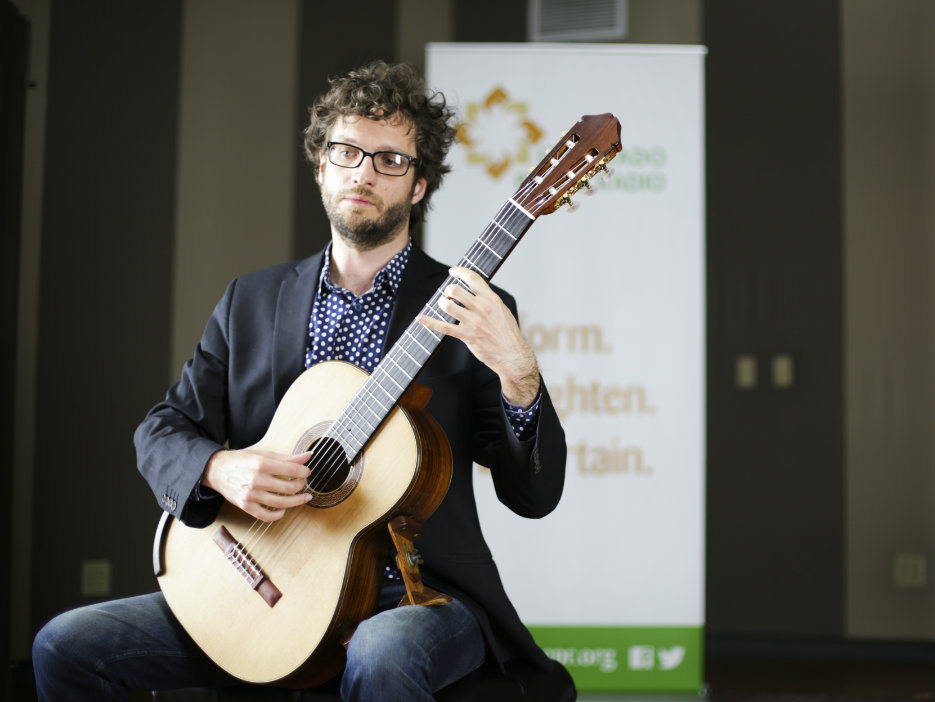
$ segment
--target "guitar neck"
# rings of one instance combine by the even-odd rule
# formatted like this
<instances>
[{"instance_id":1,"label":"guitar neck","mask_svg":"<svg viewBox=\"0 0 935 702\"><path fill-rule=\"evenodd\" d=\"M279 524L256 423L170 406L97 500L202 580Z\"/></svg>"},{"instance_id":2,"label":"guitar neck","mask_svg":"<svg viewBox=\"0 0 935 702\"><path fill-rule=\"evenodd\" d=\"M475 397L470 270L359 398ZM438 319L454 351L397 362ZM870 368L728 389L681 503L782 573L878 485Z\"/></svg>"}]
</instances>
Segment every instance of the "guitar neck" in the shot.
<instances>
[{"instance_id":1,"label":"guitar neck","mask_svg":"<svg viewBox=\"0 0 935 702\"><path fill-rule=\"evenodd\" d=\"M583 186L590 188L589 180L600 171L607 171L606 165L620 150L620 122L610 113L585 116L571 128L527 177L457 264L475 271L487 281L491 278L538 216L551 213L563 204L570 202L570 196ZM326 434L340 444L352 463L395 406L445 337L413 321L396 344L390 350ZM467 285L449 275L422 310L422 314L451 323L456 321L440 309L438 303L449 284Z\"/></svg>"},{"instance_id":2,"label":"guitar neck","mask_svg":"<svg viewBox=\"0 0 935 702\"><path fill-rule=\"evenodd\" d=\"M446 336L433 331L413 320L398 340L384 357L349 404L328 431L328 436L341 444L350 461L354 460L391 411ZM504 204L498 213L458 262L458 266L473 270L489 281L536 219L511 199ZM452 284L466 285L460 280L448 276L421 311L423 315L454 323L454 319L441 310L438 304L448 286Z\"/></svg>"}]
</instances>

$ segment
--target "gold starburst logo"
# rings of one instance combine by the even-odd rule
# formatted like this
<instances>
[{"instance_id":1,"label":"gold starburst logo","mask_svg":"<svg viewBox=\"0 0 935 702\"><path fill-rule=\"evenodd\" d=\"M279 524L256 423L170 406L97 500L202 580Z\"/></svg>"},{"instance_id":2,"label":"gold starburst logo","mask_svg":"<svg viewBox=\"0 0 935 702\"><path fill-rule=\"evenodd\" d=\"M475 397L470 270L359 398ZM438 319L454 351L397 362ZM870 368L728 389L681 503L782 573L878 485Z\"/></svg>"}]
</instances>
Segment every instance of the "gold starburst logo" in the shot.
<instances>
[{"instance_id":1,"label":"gold starburst logo","mask_svg":"<svg viewBox=\"0 0 935 702\"><path fill-rule=\"evenodd\" d=\"M465 112L466 119L457 126L456 139L467 148L468 163L481 165L492 178L496 179L502 176L511 165L525 163L528 157L528 148L540 140L543 135L542 129L527 116L527 105L511 98L503 88L495 86L481 102L471 102L467 104Z\"/></svg>"}]
</instances>

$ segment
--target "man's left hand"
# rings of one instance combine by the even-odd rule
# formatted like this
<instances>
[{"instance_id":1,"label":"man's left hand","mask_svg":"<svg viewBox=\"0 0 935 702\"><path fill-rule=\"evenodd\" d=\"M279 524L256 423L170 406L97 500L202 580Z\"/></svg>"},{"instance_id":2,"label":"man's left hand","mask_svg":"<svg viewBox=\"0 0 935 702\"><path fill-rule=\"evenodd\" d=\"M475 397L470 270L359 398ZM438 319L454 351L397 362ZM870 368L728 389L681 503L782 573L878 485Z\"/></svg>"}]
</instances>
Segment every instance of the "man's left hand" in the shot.
<instances>
[{"instance_id":1,"label":"man's left hand","mask_svg":"<svg viewBox=\"0 0 935 702\"><path fill-rule=\"evenodd\" d=\"M441 310L456 320L456 324L419 314L417 321L430 329L459 339L465 343L473 354L499 376L504 397L515 406L528 407L535 401L539 391L539 372L535 356L522 334L516 319L500 298L478 273L463 267L452 267L449 272L451 276L466 284L469 290L458 284L451 284L445 288L438 304Z\"/></svg>"}]
</instances>

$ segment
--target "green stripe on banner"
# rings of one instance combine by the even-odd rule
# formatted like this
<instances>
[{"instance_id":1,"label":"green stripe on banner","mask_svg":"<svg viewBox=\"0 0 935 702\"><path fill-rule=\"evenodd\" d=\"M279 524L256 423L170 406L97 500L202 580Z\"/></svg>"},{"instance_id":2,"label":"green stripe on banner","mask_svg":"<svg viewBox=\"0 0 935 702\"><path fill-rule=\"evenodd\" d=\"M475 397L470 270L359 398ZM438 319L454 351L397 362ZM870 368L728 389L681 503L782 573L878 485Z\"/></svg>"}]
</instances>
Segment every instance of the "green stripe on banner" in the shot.
<instances>
[{"instance_id":1,"label":"green stripe on banner","mask_svg":"<svg viewBox=\"0 0 935 702\"><path fill-rule=\"evenodd\" d=\"M703 627L547 626L530 626L530 630L537 642L550 657L562 663L570 672L579 690L596 692L637 691L680 691L697 692L703 685Z\"/></svg>"}]
</instances>

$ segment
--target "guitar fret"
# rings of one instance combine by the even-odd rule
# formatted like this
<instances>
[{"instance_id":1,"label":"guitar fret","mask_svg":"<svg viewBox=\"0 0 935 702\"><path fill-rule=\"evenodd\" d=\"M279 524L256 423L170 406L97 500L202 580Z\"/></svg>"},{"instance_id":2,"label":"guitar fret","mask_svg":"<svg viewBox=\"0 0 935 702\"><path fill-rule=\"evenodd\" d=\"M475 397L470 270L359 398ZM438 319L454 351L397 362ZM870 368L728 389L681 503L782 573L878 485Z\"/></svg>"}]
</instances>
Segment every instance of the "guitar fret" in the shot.
<instances>
[{"instance_id":1,"label":"guitar fret","mask_svg":"<svg viewBox=\"0 0 935 702\"><path fill-rule=\"evenodd\" d=\"M359 436L355 433L345 433L343 437L355 452L360 451L367 443L369 436ZM341 442L341 445L345 447L345 453L348 453L345 442ZM332 438L338 438L337 436Z\"/></svg>"},{"instance_id":2,"label":"guitar fret","mask_svg":"<svg viewBox=\"0 0 935 702\"><path fill-rule=\"evenodd\" d=\"M356 407L365 409L368 412L378 421L381 419L381 412L387 409L372 391L369 379L361 389L362 395L359 395ZM367 417L359 413L362 420L369 423L371 422ZM375 410L371 403L376 403L380 411Z\"/></svg>"},{"instance_id":3,"label":"guitar fret","mask_svg":"<svg viewBox=\"0 0 935 702\"><path fill-rule=\"evenodd\" d=\"M364 403L367 408L374 416L378 422L382 420L384 414L391 409L397 398L390 392L372 376L370 377L361 389L360 393L366 393L367 397L378 405L381 411L375 411L368 403ZM372 389L374 385L378 388L388 397L390 401L388 406L383 404L375 394Z\"/></svg>"},{"instance_id":4,"label":"guitar fret","mask_svg":"<svg viewBox=\"0 0 935 702\"><path fill-rule=\"evenodd\" d=\"M396 398L384 388L376 384L372 376L364 382L357 394L357 406L365 408L369 414L373 416L378 424L383 420L383 416L392 408ZM375 384L389 397L389 402L385 404L376 394L373 390ZM361 415L361 419L369 424L373 424L374 421L365 416Z\"/></svg>"},{"instance_id":5,"label":"guitar fret","mask_svg":"<svg viewBox=\"0 0 935 702\"><path fill-rule=\"evenodd\" d=\"M359 433L366 437L367 432L362 430L360 426L352 415L346 412L342 415L347 420L343 425L346 431L350 432L350 436L359 441ZM353 403L348 409L353 409L360 420L369 424L366 419L359 410L359 406L358 403Z\"/></svg>"},{"instance_id":6,"label":"guitar fret","mask_svg":"<svg viewBox=\"0 0 935 702\"><path fill-rule=\"evenodd\" d=\"M474 269L486 278L486 272L481 269L475 265L472 261L465 256L461 260L460 262L462 265L466 263L468 264L468 266Z\"/></svg>"},{"instance_id":7,"label":"guitar fret","mask_svg":"<svg viewBox=\"0 0 935 702\"><path fill-rule=\"evenodd\" d=\"M472 268L473 268L477 271L486 279L489 277L487 271L482 268L470 258L469 258L467 254L462 258L462 262L468 262Z\"/></svg>"},{"instance_id":8,"label":"guitar fret","mask_svg":"<svg viewBox=\"0 0 935 702\"><path fill-rule=\"evenodd\" d=\"M494 226L498 227L500 229L505 233L512 239L515 241L518 237L513 236L511 232L507 229L498 223L497 222L493 222Z\"/></svg>"},{"instance_id":9,"label":"guitar fret","mask_svg":"<svg viewBox=\"0 0 935 702\"><path fill-rule=\"evenodd\" d=\"M414 375L409 374L406 368L401 365L393 358L388 356L386 360L389 363L391 363L399 369L406 378L407 383L413 379Z\"/></svg>"},{"instance_id":10,"label":"guitar fret","mask_svg":"<svg viewBox=\"0 0 935 702\"><path fill-rule=\"evenodd\" d=\"M351 420L345 409L345 412L335 420L331 428L333 432L341 431L350 438L354 438L352 430L348 425Z\"/></svg>"},{"instance_id":11,"label":"guitar fret","mask_svg":"<svg viewBox=\"0 0 935 702\"><path fill-rule=\"evenodd\" d=\"M363 441L354 435L353 434L349 435L345 434L346 438L353 440L356 445L355 447L355 451L360 451L365 443L365 441Z\"/></svg>"},{"instance_id":12,"label":"guitar fret","mask_svg":"<svg viewBox=\"0 0 935 702\"><path fill-rule=\"evenodd\" d=\"M325 436L336 440L344 450L349 461L360 452L369 440L370 436L377 426L365 420L358 410L358 403L353 402L332 425L326 433ZM352 410L358 415L358 419L367 423L367 430L363 431L351 415Z\"/></svg>"},{"instance_id":13,"label":"guitar fret","mask_svg":"<svg viewBox=\"0 0 935 702\"><path fill-rule=\"evenodd\" d=\"M440 310L437 310L430 306L425 307L425 312L430 313L438 319L445 322L452 323L453 319Z\"/></svg>"},{"instance_id":14,"label":"guitar fret","mask_svg":"<svg viewBox=\"0 0 935 702\"><path fill-rule=\"evenodd\" d=\"M353 447L353 453L360 451L366 442L366 435L362 440L356 436L351 429L347 426L347 422L353 423L346 410L333 424L326 434L329 438L335 438L344 447L347 453L346 441L340 441L341 438L352 440L357 445ZM342 435L336 435L336 432L343 430Z\"/></svg>"},{"instance_id":15,"label":"guitar fret","mask_svg":"<svg viewBox=\"0 0 935 702\"><path fill-rule=\"evenodd\" d=\"M422 362L414 357L400 344L398 347L400 351L410 358L416 366L421 366Z\"/></svg>"},{"instance_id":16,"label":"guitar fret","mask_svg":"<svg viewBox=\"0 0 935 702\"><path fill-rule=\"evenodd\" d=\"M405 388L397 383L392 377L387 370L382 368L382 363L376 370L382 370L383 375L387 378L402 391L405 389ZM378 387L380 387L386 394L392 398L392 394L387 391L383 386L378 383ZM393 398L394 400L397 398Z\"/></svg>"},{"instance_id":17,"label":"guitar fret","mask_svg":"<svg viewBox=\"0 0 935 702\"><path fill-rule=\"evenodd\" d=\"M407 330L406 334L421 348L427 353L425 354L430 354L430 353L429 349L425 348L415 337L411 332Z\"/></svg>"},{"instance_id":18,"label":"guitar fret","mask_svg":"<svg viewBox=\"0 0 935 702\"><path fill-rule=\"evenodd\" d=\"M381 365L375 369L373 374L364 386L374 401L385 411L389 411L397 398L377 377L377 373L381 373L388 377L386 369ZM390 401L390 405L386 407L383 403L375 394L372 390L373 386L381 391Z\"/></svg>"},{"instance_id":19,"label":"guitar fret","mask_svg":"<svg viewBox=\"0 0 935 702\"><path fill-rule=\"evenodd\" d=\"M452 280L452 283L457 285L462 288L468 292L473 294L473 292L468 284L464 281L460 279L456 278Z\"/></svg>"},{"instance_id":20,"label":"guitar fret","mask_svg":"<svg viewBox=\"0 0 935 702\"><path fill-rule=\"evenodd\" d=\"M497 254L497 252L482 241L480 241L481 244L490 251L496 256L498 260L502 260L503 257Z\"/></svg>"}]
</instances>

